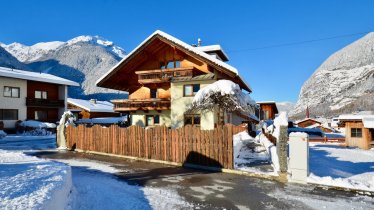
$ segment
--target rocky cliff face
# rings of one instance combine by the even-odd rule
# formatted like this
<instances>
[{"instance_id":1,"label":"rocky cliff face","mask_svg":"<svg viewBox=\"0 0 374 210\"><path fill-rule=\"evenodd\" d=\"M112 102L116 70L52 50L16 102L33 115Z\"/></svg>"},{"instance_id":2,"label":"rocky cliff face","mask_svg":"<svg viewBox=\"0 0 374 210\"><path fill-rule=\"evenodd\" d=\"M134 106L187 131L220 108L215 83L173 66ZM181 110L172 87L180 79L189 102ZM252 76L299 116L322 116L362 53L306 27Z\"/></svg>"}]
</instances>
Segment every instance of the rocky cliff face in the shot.
<instances>
[{"instance_id":1,"label":"rocky cliff face","mask_svg":"<svg viewBox=\"0 0 374 210\"><path fill-rule=\"evenodd\" d=\"M48 73L78 82L82 86L69 88L69 97L89 99L90 98L96 98L100 100L109 100L115 98L126 98L128 94L113 90L95 87L96 80L100 77L120 61L125 55L124 50L111 42L102 38L95 36L80 36L65 42L61 42L57 41L40 43L30 46L23 45L18 43L14 43L7 45L1 44L6 50L19 60L23 62L19 68L29 70Z\"/></svg>"},{"instance_id":2,"label":"rocky cliff face","mask_svg":"<svg viewBox=\"0 0 374 210\"><path fill-rule=\"evenodd\" d=\"M329 57L313 74L304 84L301 89L298 100L293 111L289 114L297 119L303 116L308 105L312 115L333 116L338 114L360 110L374 110L374 32L369 34L338 51Z\"/></svg>"}]
</instances>

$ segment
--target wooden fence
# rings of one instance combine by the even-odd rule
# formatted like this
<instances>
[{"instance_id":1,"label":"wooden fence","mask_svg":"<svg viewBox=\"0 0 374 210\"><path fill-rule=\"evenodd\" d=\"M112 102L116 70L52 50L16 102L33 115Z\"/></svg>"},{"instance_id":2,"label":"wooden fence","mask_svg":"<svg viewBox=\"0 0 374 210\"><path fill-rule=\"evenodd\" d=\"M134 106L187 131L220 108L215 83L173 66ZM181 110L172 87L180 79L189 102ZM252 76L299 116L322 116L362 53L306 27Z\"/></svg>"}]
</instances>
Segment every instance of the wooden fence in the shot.
<instances>
[{"instance_id":1,"label":"wooden fence","mask_svg":"<svg viewBox=\"0 0 374 210\"><path fill-rule=\"evenodd\" d=\"M213 130L200 130L200 128L189 125L178 129L171 129L163 126L159 126L152 128L145 128L137 126L133 126L126 128L122 128L116 125L108 127L103 127L96 125L89 127L82 125L76 127L70 126L66 128L67 148L78 149L86 151L92 151L127 156L166 161L178 163L189 163L206 166L225 168L232 169L234 164L233 155L233 135L245 130L245 127L228 124L218 127Z\"/></svg>"}]
</instances>

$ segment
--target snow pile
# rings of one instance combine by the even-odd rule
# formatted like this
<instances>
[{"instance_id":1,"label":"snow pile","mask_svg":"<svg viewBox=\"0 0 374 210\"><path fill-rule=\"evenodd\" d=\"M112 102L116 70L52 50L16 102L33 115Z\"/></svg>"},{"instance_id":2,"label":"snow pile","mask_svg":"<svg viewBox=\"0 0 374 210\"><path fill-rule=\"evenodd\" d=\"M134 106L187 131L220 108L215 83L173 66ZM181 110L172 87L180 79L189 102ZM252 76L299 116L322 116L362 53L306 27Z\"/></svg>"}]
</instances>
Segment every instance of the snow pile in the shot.
<instances>
[{"instance_id":1,"label":"snow pile","mask_svg":"<svg viewBox=\"0 0 374 210\"><path fill-rule=\"evenodd\" d=\"M47 130L43 128L35 128L35 129L23 131L24 132L19 132L19 134L26 136L50 136L54 134L52 132Z\"/></svg>"},{"instance_id":2,"label":"snow pile","mask_svg":"<svg viewBox=\"0 0 374 210\"><path fill-rule=\"evenodd\" d=\"M279 139L280 129L281 126L288 126L288 120L287 113L285 112L281 112L274 120L274 130L272 135L278 139Z\"/></svg>"},{"instance_id":3,"label":"snow pile","mask_svg":"<svg viewBox=\"0 0 374 210\"><path fill-rule=\"evenodd\" d=\"M72 185L71 172L70 167L64 164L28 156L20 152L0 150L0 209L63 209L67 206L68 198Z\"/></svg>"},{"instance_id":4,"label":"snow pile","mask_svg":"<svg viewBox=\"0 0 374 210\"><path fill-rule=\"evenodd\" d=\"M43 122L32 120L28 120L26 121L22 121L19 125L23 127L42 128L56 128L56 124L53 123Z\"/></svg>"},{"instance_id":5,"label":"snow pile","mask_svg":"<svg viewBox=\"0 0 374 210\"><path fill-rule=\"evenodd\" d=\"M374 150L363 150L323 144L310 144L309 152L310 154L310 174L308 178L308 182L326 185L329 185L347 188L370 191L374 191Z\"/></svg>"},{"instance_id":6,"label":"snow pile","mask_svg":"<svg viewBox=\"0 0 374 210\"><path fill-rule=\"evenodd\" d=\"M269 154L263 145L259 140L252 137L245 131L237 134L233 136L234 156L234 167L239 170L257 173L261 173L275 175L273 169L270 165L271 158Z\"/></svg>"},{"instance_id":7,"label":"snow pile","mask_svg":"<svg viewBox=\"0 0 374 210\"><path fill-rule=\"evenodd\" d=\"M220 80L208 85L197 92L193 99L192 104L192 109L206 110L210 110L216 106L223 108L229 111L238 111L242 112L246 114L250 114L254 112L254 108L256 105L255 101L247 94L243 93L238 84L235 83L229 80Z\"/></svg>"},{"instance_id":8,"label":"snow pile","mask_svg":"<svg viewBox=\"0 0 374 210\"><path fill-rule=\"evenodd\" d=\"M1 139L7 136L7 133L2 130L0 130L0 139Z\"/></svg>"},{"instance_id":9,"label":"snow pile","mask_svg":"<svg viewBox=\"0 0 374 210\"><path fill-rule=\"evenodd\" d=\"M279 172L280 168L279 163L279 158L277 152L276 146L274 146L274 144L270 142L264 134L260 133L257 137L256 135L256 139L262 143L260 144L263 144L268 154L270 155L271 161L273 165L275 171L278 172Z\"/></svg>"}]
</instances>

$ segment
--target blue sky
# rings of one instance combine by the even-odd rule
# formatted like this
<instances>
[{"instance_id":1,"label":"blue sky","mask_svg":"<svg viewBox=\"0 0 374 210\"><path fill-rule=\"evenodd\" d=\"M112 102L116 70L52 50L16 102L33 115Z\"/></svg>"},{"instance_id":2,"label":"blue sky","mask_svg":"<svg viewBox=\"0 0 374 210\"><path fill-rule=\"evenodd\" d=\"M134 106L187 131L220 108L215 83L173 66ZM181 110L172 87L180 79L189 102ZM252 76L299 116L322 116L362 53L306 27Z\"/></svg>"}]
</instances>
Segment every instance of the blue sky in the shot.
<instances>
[{"instance_id":1,"label":"blue sky","mask_svg":"<svg viewBox=\"0 0 374 210\"><path fill-rule=\"evenodd\" d=\"M32 0L23 1L11 0L1 0L1 15L0 42L6 43L17 42L29 45L43 41L67 40L80 35L98 35L109 39L129 52L151 33L158 29L162 30L188 43L196 43L198 38L202 39L204 45L215 44L219 43L230 56L230 64L238 68L245 79L251 84L253 91L252 97L256 100L296 101L301 87L304 82L325 59L334 52L364 35L363 34L340 38L283 47L258 50L245 50L279 44L324 38L360 32L373 31L374 15L374 1L368 0L352 0L276 1L262 0L254 1L151 1L89 0L66 0L62 1Z\"/></svg>"}]
</instances>

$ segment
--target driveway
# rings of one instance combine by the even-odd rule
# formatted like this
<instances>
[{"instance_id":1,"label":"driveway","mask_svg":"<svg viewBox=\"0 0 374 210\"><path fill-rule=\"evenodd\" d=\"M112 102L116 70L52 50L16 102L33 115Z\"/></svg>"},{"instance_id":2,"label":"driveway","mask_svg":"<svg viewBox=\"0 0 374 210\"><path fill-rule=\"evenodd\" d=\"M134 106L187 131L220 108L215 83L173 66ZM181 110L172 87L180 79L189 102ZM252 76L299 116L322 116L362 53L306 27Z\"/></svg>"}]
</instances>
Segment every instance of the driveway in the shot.
<instances>
[{"instance_id":1,"label":"driveway","mask_svg":"<svg viewBox=\"0 0 374 210\"><path fill-rule=\"evenodd\" d=\"M93 161L118 169L116 175L118 180L134 185L155 189L167 188L172 189L184 200L190 205L180 206L183 209L290 209L370 209L374 208L374 199L370 197L357 195L353 193L334 190L328 190L315 187L311 185L306 186L293 184L285 184L274 181L251 177L215 172L210 172L139 161L134 161L121 158L112 157L72 152L65 152L54 151L50 152L38 152L33 154L39 157L54 159L58 161L74 160ZM77 185L77 174L90 176L94 173L83 173L85 168L72 166L73 172L73 184ZM98 171L96 173L102 173Z\"/></svg>"}]
</instances>

